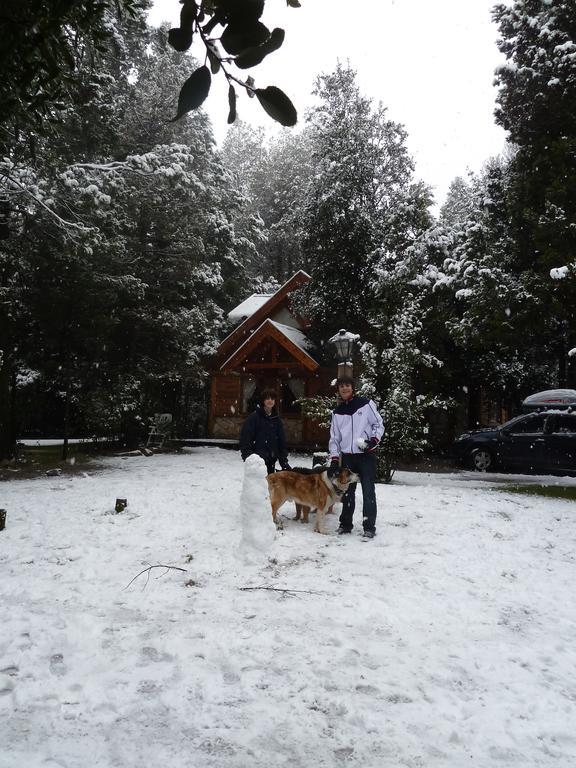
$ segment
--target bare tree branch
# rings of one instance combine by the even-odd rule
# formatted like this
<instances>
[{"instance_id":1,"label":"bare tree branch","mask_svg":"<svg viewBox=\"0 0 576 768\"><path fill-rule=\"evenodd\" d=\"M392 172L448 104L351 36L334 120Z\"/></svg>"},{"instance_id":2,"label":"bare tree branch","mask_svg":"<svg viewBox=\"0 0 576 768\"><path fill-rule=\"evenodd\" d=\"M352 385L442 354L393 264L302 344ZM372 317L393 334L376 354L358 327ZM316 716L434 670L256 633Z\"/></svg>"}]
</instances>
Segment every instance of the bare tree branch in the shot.
<instances>
[{"instance_id":1,"label":"bare tree branch","mask_svg":"<svg viewBox=\"0 0 576 768\"><path fill-rule=\"evenodd\" d=\"M68 221L62 218L53 210L43 202L40 198L35 195L16 179L3 172L0 172L0 178L6 179L8 183L18 187L21 191L17 194L26 194L36 203L46 210L57 222L61 226L66 229L71 228L84 233L91 231L92 228L87 227L82 224L78 224L74 222Z\"/></svg>"},{"instance_id":2,"label":"bare tree branch","mask_svg":"<svg viewBox=\"0 0 576 768\"><path fill-rule=\"evenodd\" d=\"M278 588L267 586L256 586L254 587L239 587L238 589L241 591L246 591L263 590L279 592L284 593L301 593L315 595L320 595L325 593L307 590L302 590L283 588Z\"/></svg>"},{"instance_id":3,"label":"bare tree branch","mask_svg":"<svg viewBox=\"0 0 576 768\"><path fill-rule=\"evenodd\" d=\"M148 583L150 577L150 573L152 569L157 568L164 568L165 572L161 574L158 578L162 577L170 570L175 570L183 572L187 572L187 569L179 567L161 564L152 565L144 569L134 577L131 580L123 589L122 591L126 590L138 577L147 572L147 579L143 589L145 589Z\"/></svg>"}]
</instances>

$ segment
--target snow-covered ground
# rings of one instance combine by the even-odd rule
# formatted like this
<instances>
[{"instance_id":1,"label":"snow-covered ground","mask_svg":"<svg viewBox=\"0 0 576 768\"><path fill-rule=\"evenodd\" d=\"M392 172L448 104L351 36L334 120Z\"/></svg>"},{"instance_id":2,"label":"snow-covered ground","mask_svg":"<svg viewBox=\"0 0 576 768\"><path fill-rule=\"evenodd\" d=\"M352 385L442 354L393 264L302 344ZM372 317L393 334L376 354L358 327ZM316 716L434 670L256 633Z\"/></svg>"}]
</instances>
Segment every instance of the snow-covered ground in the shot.
<instances>
[{"instance_id":1,"label":"snow-covered ground","mask_svg":"<svg viewBox=\"0 0 576 768\"><path fill-rule=\"evenodd\" d=\"M363 768L568 767L576 762L576 605L576 505L570 502L495 492L498 476L399 473L391 486L378 486L379 522L376 540L334 536L337 516L326 517L332 535L314 534L313 528L290 520L294 508L284 507L285 531L254 537L240 501L255 498L243 484L243 466L236 452L201 447L181 454L109 459L103 469L88 469L84 474L0 483L0 507L8 509L7 528L0 535L0 768L142 768L253 768L358 766ZM142 570L157 563L186 568L186 572L156 568L127 585ZM128 498L126 511L112 515L116 497Z\"/></svg>"}]
</instances>

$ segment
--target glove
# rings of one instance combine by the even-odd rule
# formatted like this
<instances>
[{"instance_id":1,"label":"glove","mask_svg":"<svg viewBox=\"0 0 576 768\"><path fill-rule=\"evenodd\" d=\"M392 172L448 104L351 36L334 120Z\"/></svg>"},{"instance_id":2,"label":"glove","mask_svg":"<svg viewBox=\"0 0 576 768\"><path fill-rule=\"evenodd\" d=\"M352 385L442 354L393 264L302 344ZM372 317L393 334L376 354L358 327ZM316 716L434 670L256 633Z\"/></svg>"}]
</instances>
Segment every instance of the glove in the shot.
<instances>
[{"instance_id":1,"label":"glove","mask_svg":"<svg viewBox=\"0 0 576 768\"><path fill-rule=\"evenodd\" d=\"M280 462L281 470L285 471L289 471L291 470L291 466L289 464L287 460L285 460Z\"/></svg>"},{"instance_id":2,"label":"glove","mask_svg":"<svg viewBox=\"0 0 576 768\"><path fill-rule=\"evenodd\" d=\"M332 459L331 463L327 470L327 477L331 479L339 473L340 469L340 463L338 459Z\"/></svg>"},{"instance_id":3,"label":"glove","mask_svg":"<svg viewBox=\"0 0 576 768\"><path fill-rule=\"evenodd\" d=\"M366 445L363 450L364 453L371 453L375 450L378 445L380 441L375 437L371 437L366 443Z\"/></svg>"}]
</instances>

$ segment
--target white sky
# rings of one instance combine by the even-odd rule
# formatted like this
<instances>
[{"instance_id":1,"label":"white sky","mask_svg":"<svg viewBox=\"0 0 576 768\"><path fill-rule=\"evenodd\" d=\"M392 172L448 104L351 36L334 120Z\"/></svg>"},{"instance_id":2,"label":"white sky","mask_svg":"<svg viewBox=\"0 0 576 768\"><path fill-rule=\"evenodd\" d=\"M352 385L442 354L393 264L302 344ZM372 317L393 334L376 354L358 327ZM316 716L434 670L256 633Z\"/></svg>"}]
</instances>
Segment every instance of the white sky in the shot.
<instances>
[{"instance_id":1,"label":"white sky","mask_svg":"<svg viewBox=\"0 0 576 768\"><path fill-rule=\"evenodd\" d=\"M288 9L284 0L267 0L263 21L271 28L278 25L287 31L284 46L251 72L260 86L277 85L291 97L301 117L312 101L310 93L316 74L332 71L338 58L349 61L357 71L362 92L387 107L391 118L405 125L409 133L408 146L416 161L417 175L434 188L437 202L442 203L451 180L458 175L465 175L467 169L478 170L488 158L503 151L505 132L495 125L493 115L496 91L492 84L495 67L503 60L496 47L497 29L489 16L495 0L357 0L356 28L349 25L350 0L301 0L302 8ZM221 141L226 131L227 100L224 76L214 77L212 92L206 106L212 118L217 139ZM155 0L150 19L155 25L164 20L178 26L180 6L177 0ZM255 125L273 126L256 101L241 95L237 109L242 119ZM195 42L191 52L203 58L203 49Z\"/></svg>"}]
</instances>

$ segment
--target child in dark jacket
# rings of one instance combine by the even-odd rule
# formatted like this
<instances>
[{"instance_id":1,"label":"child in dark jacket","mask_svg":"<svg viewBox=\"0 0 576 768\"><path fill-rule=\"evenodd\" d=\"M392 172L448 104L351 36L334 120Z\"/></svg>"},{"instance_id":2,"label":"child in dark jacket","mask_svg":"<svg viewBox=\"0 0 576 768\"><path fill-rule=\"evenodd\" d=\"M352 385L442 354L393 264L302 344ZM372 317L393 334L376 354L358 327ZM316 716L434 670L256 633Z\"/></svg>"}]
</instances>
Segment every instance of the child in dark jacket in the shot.
<instances>
[{"instance_id":1,"label":"child in dark jacket","mask_svg":"<svg viewBox=\"0 0 576 768\"><path fill-rule=\"evenodd\" d=\"M244 461L252 454L257 454L264 460L269 474L275 472L275 464L278 459L282 470L291 469L288 463L286 442L283 425L276 408L276 392L270 388L262 391L260 401L255 410L247 418L242 427L240 437L240 444L241 456Z\"/></svg>"}]
</instances>

